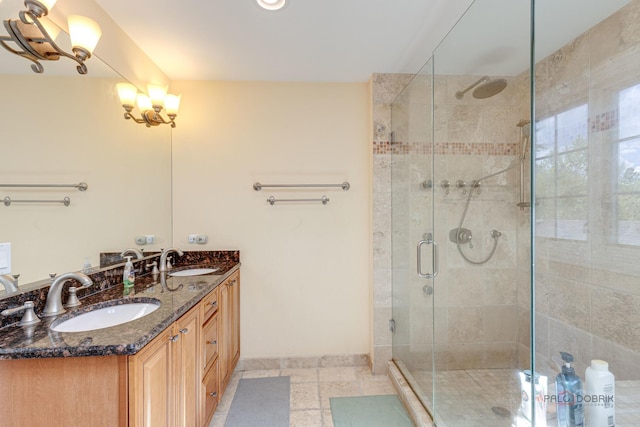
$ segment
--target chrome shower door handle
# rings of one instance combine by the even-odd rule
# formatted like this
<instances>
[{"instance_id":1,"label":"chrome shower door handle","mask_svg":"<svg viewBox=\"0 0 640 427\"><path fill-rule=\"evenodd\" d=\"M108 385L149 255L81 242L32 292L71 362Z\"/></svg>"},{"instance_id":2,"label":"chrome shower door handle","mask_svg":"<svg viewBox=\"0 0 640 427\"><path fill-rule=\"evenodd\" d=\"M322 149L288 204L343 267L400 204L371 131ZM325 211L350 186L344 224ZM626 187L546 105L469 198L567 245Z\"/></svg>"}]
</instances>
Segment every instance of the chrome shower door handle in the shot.
<instances>
[{"instance_id":1,"label":"chrome shower door handle","mask_svg":"<svg viewBox=\"0 0 640 427\"><path fill-rule=\"evenodd\" d=\"M419 241L417 245L417 273L419 277L429 279L434 278L437 276L439 268L439 261L438 246L436 241L432 239L430 232L427 239ZM423 246L428 245L433 244L433 273L422 273L422 250Z\"/></svg>"}]
</instances>

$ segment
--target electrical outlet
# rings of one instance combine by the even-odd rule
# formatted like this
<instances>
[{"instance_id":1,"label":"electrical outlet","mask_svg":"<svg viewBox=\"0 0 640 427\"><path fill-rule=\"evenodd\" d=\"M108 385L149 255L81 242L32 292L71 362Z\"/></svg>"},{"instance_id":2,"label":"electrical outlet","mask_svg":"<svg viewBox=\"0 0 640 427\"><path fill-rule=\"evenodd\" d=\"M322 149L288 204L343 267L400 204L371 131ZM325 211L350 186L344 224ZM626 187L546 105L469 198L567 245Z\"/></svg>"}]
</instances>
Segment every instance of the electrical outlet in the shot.
<instances>
[{"instance_id":1,"label":"electrical outlet","mask_svg":"<svg viewBox=\"0 0 640 427\"><path fill-rule=\"evenodd\" d=\"M197 235L193 234L192 234L188 236L188 241L191 245L192 244L196 243Z\"/></svg>"},{"instance_id":2,"label":"electrical outlet","mask_svg":"<svg viewBox=\"0 0 640 427\"><path fill-rule=\"evenodd\" d=\"M153 235L147 235L145 236L146 240L146 244L155 244L155 236Z\"/></svg>"},{"instance_id":3,"label":"electrical outlet","mask_svg":"<svg viewBox=\"0 0 640 427\"><path fill-rule=\"evenodd\" d=\"M135 239L135 243L138 245L146 245L147 243L147 241L146 236L136 236Z\"/></svg>"},{"instance_id":4,"label":"electrical outlet","mask_svg":"<svg viewBox=\"0 0 640 427\"><path fill-rule=\"evenodd\" d=\"M197 235L196 238L196 243L199 244L206 244L208 239L207 235Z\"/></svg>"}]
</instances>

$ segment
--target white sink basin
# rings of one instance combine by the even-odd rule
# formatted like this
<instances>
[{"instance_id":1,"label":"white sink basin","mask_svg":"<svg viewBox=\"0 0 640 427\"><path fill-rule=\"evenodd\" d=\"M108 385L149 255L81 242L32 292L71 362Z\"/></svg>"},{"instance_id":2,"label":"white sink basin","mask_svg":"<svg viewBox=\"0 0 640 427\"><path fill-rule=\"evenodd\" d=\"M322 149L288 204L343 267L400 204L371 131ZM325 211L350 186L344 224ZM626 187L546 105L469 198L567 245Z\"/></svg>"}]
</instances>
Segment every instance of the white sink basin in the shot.
<instances>
[{"instance_id":1,"label":"white sink basin","mask_svg":"<svg viewBox=\"0 0 640 427\"><path fill-rule=\"evenodd\" d=\"M57 332L82 332L92 330L107 328L129 322L143 317L151 313L160 307L160 300L156 303L140 302L116 305L106 307L83 313L60 322L55 322L51 325L51 329Z\"/></svg>"},{"instance_id":2,"label":"white sink basin","mask_svg":"<svg viewBox=\"0 0 640 427\"><path fill-rule=\"evenodd\" d=\"M218 270L220 268L193 268L195 269L190 269L177 271L169 273L169 276L179 277L205 275L206 274L212 273Z\"/></svg>"}]
</instances>

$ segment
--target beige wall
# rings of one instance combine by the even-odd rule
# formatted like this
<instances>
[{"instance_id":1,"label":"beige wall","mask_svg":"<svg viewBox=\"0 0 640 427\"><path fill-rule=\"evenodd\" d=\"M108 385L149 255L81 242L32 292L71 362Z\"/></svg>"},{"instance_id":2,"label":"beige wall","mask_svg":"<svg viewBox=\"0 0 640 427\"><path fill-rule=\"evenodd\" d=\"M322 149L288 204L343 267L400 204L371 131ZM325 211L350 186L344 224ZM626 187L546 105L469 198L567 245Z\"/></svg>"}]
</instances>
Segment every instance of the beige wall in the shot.
<instances>
[{"instance_id":1,"label":"beige wall","mask_svg":"<svg viewBox=\"0 0 640 427\"><path fill-rule=\"evenodd\" d=\"M360 354L369 353L370 321L370 174L371 169L369 88L367 84L324 84L244 82L190 82L172 82L177 91L182 93L183 106L173 134L173 169L174 245L186 249L240 249L242 265L241 316L243 358ZM264 183L338 183L349 181L352 189L288 190L253 190L252 185L257 181ZM266 200L269 195L285 198L330 197L330 203L267 204ZM194 233L208 234L209 244L189 246L187 236Z\"/></svg>"}]
</instances>

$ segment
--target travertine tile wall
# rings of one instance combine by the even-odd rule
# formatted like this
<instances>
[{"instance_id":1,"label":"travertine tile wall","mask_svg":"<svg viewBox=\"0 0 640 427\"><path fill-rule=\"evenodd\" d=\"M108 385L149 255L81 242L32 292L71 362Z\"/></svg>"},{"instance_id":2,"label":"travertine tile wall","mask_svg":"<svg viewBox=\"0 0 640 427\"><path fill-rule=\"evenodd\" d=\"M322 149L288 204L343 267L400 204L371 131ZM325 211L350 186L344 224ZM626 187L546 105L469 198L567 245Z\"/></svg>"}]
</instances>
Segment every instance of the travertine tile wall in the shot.
<instances>
[{"instance_id":1,"label":"travertine tile wall","mask_svg":"<svg viewBox=\"0 0 640 427\"><path fill-rule=\"evenodd\" d=\"M412 76L408 74L374 74L372 78L372 100L374 131L373 154L373 300L373 351L371 355L372 368L375 374L382 374L386 372L387 362L392 356L392 338L388 323L392 316L392 298L391 215L391 153L376 147L389 147L389 135L391 123L391 104L396 96L409 82Z\"/></svg>"},{"instance_id":2,"label":"travertine tile wall","mask_svg":"<svg viewBox=\"0 0 640 427\"><path fill-rule=\"evenodd\" d=\"M536 118L541 119L588 102L589 115L588 212L588 237L586 241L536 238L536 335L537 371L553 375L554 371L549 359L563 350L574 353L576 371L582 374L592 358L606 359L618 380L640 379L640 247L613 243L613 225L614 206L611 194L612 182L615 178L614 142L617 136L618 91L640 83L640 1L634 1L536 65ZM527 340L520 340L523 347Z\"/></svg>"}]
</instances>

